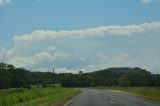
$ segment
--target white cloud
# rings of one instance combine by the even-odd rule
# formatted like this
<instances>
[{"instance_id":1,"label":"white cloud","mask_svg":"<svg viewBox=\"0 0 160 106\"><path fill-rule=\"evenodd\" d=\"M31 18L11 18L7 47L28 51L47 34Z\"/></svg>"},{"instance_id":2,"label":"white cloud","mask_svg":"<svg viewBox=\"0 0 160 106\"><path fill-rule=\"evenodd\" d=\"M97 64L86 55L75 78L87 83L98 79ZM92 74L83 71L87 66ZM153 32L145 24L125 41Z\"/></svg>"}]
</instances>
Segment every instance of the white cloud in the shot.
<instances>
[{"instance_id":1,"label":"white cloud","mask_svg":"<svg viewBox=\"0 0 160 106\"><path fill-rule=\"evenodd\" d=\"M28 56L22 56L17 53L16 52L16 48L15 50L11 49L13 50L5 50L4 48L0 48L0 61L3 62L7 62L11 64L13 64L18 67L30 67L28 68L34 67L34 66L39 64L43 64L43 62L51 62L53 63L58 60L58 61L63 60L69 57L71 55L67 52L65 52L61 50L57 50L55 47L51 46L50 46L46 49L42 49L44 50L40 51L40 53L36 53Z\"/></svg>"},{"instance_id":2,"label":"white cloud","mask_svg":"<svg viewBox=\"0 0 160 106\"><path fill-rule=\"evenodd\" d=\"M63 68L59 68L54 71L57 73L78 73L74 70L65 68L66 67L61 67Z\"/></svg>"},{"instance_id":3,"label":"white cloud","mask_svg":"<svg viewBox=\"0 0 160 106\"><path fill-rule=\"evenodd\" d=\"M160 40L160 22L153 22L151 23L145 23L137 25L115 26L104 26L100 27L81 30L62 31L58 31L48 30L49 31L41 30L36 30L29 34L18 35L13 38L14 42L14 46L10 49L4 49L2 46L0 49L0 61L2 61L16 65L18 67L24 67L31 70L42 71L46 71L50 70L54 67L56 72L76 72L80 70L87 72L111 67L129 66L133 67L137 66L151 70L154 72L158 73L159 63L160 53L160 47L157 45L160 45L159 38Z\"/></svg>"},{"instance_id":4,"label":"white cloud","mask_svg":"<svg viewBox=\"0 0 160 106\"><path fill-rule=\"evenodd\" d=\"M14 55L14 50L13 49L7 50L2 47L0 47L0 61L4 61L4 62L13 57Z\"/></svg>"},{"instance_id":5,"label":"white cloud","mask_svg":"<svg viewBox=\"0 0 160 106\"><path fill-rule=\"evenodd\" d=\"M11 0L0 0L0 5L2 5L7 4L11 2Z\"/></svg>"},{"instance_id":6,"label":"white cloud","mask_svg":"<svg viewBox=\"0 0 160 106\"><path fill-rule=\"evenodd\" d=\"M89 37L106 36L110 35L125 36L133 36L139 33L142 33L147 31L156 30L160 30L160 22L154 22L152 23L146 23L138 25L119 26L104 26L96 28L87 29L83 30L79 30L65 31L54 31L50 30L46 31L42 30L37 30L33 32L30 34L25 34L20 36L16 36L13 38L15 42L21 42L25 41L30 42L35 41L33 42L48 39L53 39L58 38L60 39L66 37L78 38Z\"/></svg>"},{"instance_id":7,"label":"white cloud","mask_svg":"<svg viewBox=\"0 0 160 106\"><path fill-rule=\"evenodd\" d=\"M81 57L80 59L81 61L85 61L87 59L85 57Z\"/></svg>"},{"instance_id":8,"label":"white cloud","mask_svg":"<svg viewBox=\"0 0 160 106\"><path fill-rule=\"evenodd\" d=\"M110 57L105 54L102 52L98 52L96 57L93 59L96 59L91 61L98 61L98 63L96 64L90 64L86 66L81 68L80 70L87 72L85 71L96 71L101 69L105 69L111 67L123 67L121 66L126 67L133 67L137 66L135 61L132 59L130 57L128 54L129 53L123 52L116 54L115 54Z\"/></svg>"}]
</instances>

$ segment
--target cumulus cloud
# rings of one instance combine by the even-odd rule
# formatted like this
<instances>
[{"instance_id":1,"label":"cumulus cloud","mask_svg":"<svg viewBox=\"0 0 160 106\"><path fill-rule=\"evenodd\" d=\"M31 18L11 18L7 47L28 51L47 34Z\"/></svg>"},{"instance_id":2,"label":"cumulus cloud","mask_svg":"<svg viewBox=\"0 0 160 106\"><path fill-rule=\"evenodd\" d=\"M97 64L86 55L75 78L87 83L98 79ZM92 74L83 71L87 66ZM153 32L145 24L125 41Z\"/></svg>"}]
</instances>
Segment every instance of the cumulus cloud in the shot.
<instances>
[{"instance_id":1,"label":"cumulus cloud","mask_svg":"<svg viewBox=\"0 0 160 106\"><path fill-rule=\"evenodd\" d=\"M160 54L160 47L157 45L160 45L159 38L160 40L160 22L154 22L150 23L145 23L137 25L115 26L104 26L100 27L81 30L62 31L46 30L37 30L30 33L21 35L17 35L13 37L14 44L11 49L6 49L2 47L0 49L0 61L10 63L15 65L19 67L24 67L30 70L37 71L46 71L50 70L54 67L56 72L76 72L80 70L87 72L112 67L119 67L123 66L134 67L136 66L148 69L156 73L158 73Z\"/></svg>"},{"instance_id":2,"label":"cumulus cloud","mask_svg":"<svg viewBox=\"0 0 160 106\"><path fill-rule=\"evenodd\" d=\"M7 4L11 2L11 0L0 0L0 5L2 5Z\"/></svg>"},{"instance_id":3,"label":"cumulus cloud","mask_svg":"<svg viewBox=\"0 0 160 106\"><path fill-rule=\"evenodd\" d=\"M8 60L9 59L14 56L14 50L13 49L7 50L2 47L0 47L0 61L4 61L4 62Z\"/></svg>"},{"instance_id":4,"label":"cumulus cloud","mask_svg":"<svg viewBox=\"0 0 160 106\"><path fill-rule=\"evenodd\" d=\"M30 34L26 34L19 36L20 35L13 37L14 41L19 42L28 41L28 42L44 40L49 38L50 39L60 38L67 37L78 38L89 37L106 36L110 35L125 36L133 36L139 33L141 33L152 30L159 30L160 28L160 22L155 22L151 23L145 23L138 25L121 26L104 26L96 28L87 29L83 30L79 30L65 31L54 31L50 30L46 31L42 30L37 30L33 32Z\"/></svg>"},{"instance_id":5,"label":"cumulus cloud","mask_svg":"<svg viewBox=\"0 0 160 106\"><path fill-rule=\"evenodd\" d=\"M81 61L85 61L86 59L83 57L80 58Z\"/></svg>"},{"instance_id":6,"label":"cumulus cloud","mask_svg":"<svg viewBox=\"0 0 160 106\"><path fill-rule=\"evenodd\" d=\"M57 73L77 73L76 70L72 69L68 69L65 67L61 67L63 68L59 68L54 71ZM78 70L77 69L77 71L78 71Z\"/></svg>"},{"instance_id":7,"label":"cumulus cloud","mask_svg":"<svg viewBox=\"0 0 160 106\"><path fill-rule=\"evenodd\" d=\"M135 61L131 58L130 57L128 53L124 52L123 52L116 54L115 52L115 54L111 56L107 56L106 54L102 52L98 52L96 55L95 59L94 57L95 61L98 61L98 63L94 64L90 64L86 66L81 68L80 70L85 71L83 72L90 71L95 71L103 69L106 69L106 67L123 67L121 66L125 67L129 67L127 66L133 67L137 66L137 62L136 64Z\"/></svg>"},{"instance_id":8,"label":"cumulus cloud","mask_svg":"<svg viewBox=\"0 0 160 106\"><path fill-rule=\"evenodd\" d=\"M69 57L70 54L67 52L62 51L64 50L57 50L55 47L51 46L50 46L46 49L42 49L44 50L40 51L40 53L36 53L28 56L23 56L17 55L13 58L8 61L10 63L15 65L19 67L31 67L38 66L38 67L45 62L48 63L57 64L54 62L58 61L63 60Z\"/></svg>"}]
</instances>

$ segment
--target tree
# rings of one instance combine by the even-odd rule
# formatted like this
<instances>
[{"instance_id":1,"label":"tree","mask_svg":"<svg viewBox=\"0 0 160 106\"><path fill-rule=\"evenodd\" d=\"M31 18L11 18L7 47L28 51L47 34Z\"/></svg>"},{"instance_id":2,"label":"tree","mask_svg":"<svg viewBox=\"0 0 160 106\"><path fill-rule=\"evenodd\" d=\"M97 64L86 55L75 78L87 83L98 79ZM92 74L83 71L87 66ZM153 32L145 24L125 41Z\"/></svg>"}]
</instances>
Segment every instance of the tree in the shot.
<instances>
[{"instance_id":1,"label":"tree","mask_svg":"<svg viewBox=\"0 0 160 106\"><path fill-rule=\"evenodd\" d=\"M157 73L155 80L155 86L160 87L160 75L158 74Z\"/></svg>"},{"instance_id":2,"label":"tree","mask_svg":"<svg viewBox=\"0 0 160 106\"><path fill-rule=\"evenodd\" d=\"M11 88L24 87L30 87L30 85L38 85L43 86L41 85L48 86L49 84L60 83L61 83L62 86L67 87L81 87L100 86L147 86L160 86L160 75L158 74L156 75L149 72L143 69L136 67L137 68L124 67L112 68L96 71L94 72L84 73L81 71L80 70L77 74L67 73L63 73L57 74L54 72L54 68L52 72L32 72L27 70L23 68L17 68L10 64L0 63L0 88L6 88L13 87Z\"/></svg>"},{"instance_id":3,"label":"tree","mask_svg":"<svg viewBox=\"0 0 160 106\"><path fill-rule=\"evenodd\" d=\"M121 86L125 87L130 86L130 82L128 78L126 78L128 77L124 75L122 76L118 79L118 85Z\"/></svg>"},{"instance_id":4,"label":"tree","mask_svg":"<svg viewBox=\"0 0 160 106\"><path fill-rule=\"evenodd\" d=\"M4 70L7 69L7 64L3 63L0 63L0 70Z\"/></svg>"},{"instance_id":5,"label":"tree","mask_svg":"<svg viewBox=\"0 0 160 106\"><path fill-rule=\"evenodd\" d=\"M83 71L79 71L78 74L83 74Z\"/></svg>"},{"instance_id":6,"label":"tree","mask_svg":"<svg viewBox=\"0 0 160 106\"><path fill-rule=\"evenodd\" d=\"M11 84L9 78L6 76L0 76L0 89L5 88L10 88Z\"/></svg>"},{"instance_id":7,"label":"tree","mask_svg":"<svg viewBox=\"0 0 160 106\"><path fill-rule=\"evenodd\" d=\"M12 70L16 68L12 65L10 64L6 67L8 67L8 69Z\"/></svg>"}]
</instances>

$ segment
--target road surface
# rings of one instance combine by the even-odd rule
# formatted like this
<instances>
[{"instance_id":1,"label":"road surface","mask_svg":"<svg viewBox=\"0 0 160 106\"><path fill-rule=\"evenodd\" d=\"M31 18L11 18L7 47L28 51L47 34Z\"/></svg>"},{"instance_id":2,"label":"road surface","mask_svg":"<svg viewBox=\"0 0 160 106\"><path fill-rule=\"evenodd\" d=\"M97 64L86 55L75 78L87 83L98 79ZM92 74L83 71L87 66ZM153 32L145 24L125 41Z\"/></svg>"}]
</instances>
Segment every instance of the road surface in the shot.
<instances>
[{"instance_id":1,"label":"road surface","mask_svg":"<svg viewBox=\"0 0 160 106\"><path fill-rule=\"evenodd\" d=\"M138 97L123 93L118 92L114 92L110 90L103 90L87 89L81 89L82 92L73 99L67 104L64 106L160 106L160 102L159 102L148 100Z\"/></svg>"}]
</instances>

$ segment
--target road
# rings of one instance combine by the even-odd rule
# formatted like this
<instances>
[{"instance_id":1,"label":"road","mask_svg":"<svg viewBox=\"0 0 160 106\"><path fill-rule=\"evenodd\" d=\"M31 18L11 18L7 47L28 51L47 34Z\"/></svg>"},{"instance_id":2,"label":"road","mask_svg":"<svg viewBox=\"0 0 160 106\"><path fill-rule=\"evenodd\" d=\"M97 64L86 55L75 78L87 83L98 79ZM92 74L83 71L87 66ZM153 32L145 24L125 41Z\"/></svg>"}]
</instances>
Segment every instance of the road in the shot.
<instances>
[{"instance_id":1,"label":"road","mask_svg":"<svg viewBox=\"0 0 160 106\"><path fill-rule=\"evenodd\" d=\"M123 93L118 92L114 92L110 90L104 90L88 89L81 89L82 92L78 95L65 106L160 106L160 102L156 102L154 101L148 100L138 97Z\"/></svg>"}]
</instances>

